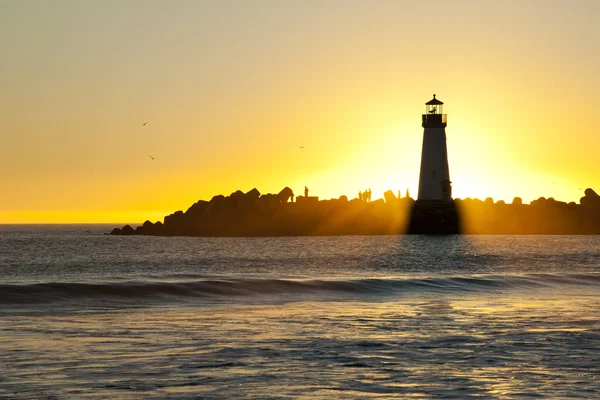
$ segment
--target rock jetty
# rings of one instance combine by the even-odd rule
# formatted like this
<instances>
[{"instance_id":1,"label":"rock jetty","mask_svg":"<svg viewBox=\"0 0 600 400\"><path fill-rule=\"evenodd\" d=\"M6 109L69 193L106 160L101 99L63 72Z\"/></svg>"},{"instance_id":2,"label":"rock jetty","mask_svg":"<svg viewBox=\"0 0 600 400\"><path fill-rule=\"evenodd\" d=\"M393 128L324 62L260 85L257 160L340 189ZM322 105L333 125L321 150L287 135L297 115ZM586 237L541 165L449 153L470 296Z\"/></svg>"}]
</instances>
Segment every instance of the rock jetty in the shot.
<instances>
[{"instance_id":1,"label":"rock jetty","mask_svg":"<svg viewBox=\"0 0 600 400\"><path fill-rule=\"evenodd\" d=\"M316 235L357 235L396 234L405 232L408 212L415 200L408 198L397 199L394 195L370 202L357 199L349 200L346 195L336 199L318 201L318 197L309 197L299 196L292 202L293 192L288 186L276 194L261 194L256 188L244 193L238 190L228 196L216 195L209 201L200 200L184 211L177 211L165 217L163 222L152 223L148 221L134 229L128 225L113 229L110 234L115 235L199 236L293 236Z\"/></svg>"},{"instance_id":2,"label":"rock jetty","mask_svg":"<svg viewBox=\"0 0 600 400\"><path fill-rule=\"evenodd\" d=\"M429 234L600 234L600 197L593 189L586 189L579 205L542 197L525 205L518 196L511 204L489 198L483 201L478 199L455 199L449 202L432 202L416 201L409 197L397 198L392 191L385 192L383 198L367 201L358 198L350 200L345 196L335 199L319 201L318 197L299 196L294 199L294 193L288 186L276 194L262 194L255 188L245 193L239 190L227 196L219 195L213 197L210 201L200 200L193 204L185 211L177 211L154 223L147 221L135 228L128 225L111 230L110 235L201 236L282 236L358 235L383 235L408 233Z\"/></svg>"}]
</instances>

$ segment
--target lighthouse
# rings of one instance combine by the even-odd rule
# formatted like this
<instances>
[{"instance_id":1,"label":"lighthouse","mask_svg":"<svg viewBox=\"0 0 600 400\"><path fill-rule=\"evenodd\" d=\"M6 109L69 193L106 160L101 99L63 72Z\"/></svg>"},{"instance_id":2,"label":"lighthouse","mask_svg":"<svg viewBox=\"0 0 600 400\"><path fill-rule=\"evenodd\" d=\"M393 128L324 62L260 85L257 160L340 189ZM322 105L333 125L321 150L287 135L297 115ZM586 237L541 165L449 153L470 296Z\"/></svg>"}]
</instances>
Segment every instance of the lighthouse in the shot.
<instances>
[{"instance_id":1,"label":"lighthouse","mask_svg":"<svg viewBox=\"0 0 600 400\"><path fill-rule=\"evenodd\" d=\"M426 103L426 113L422 115L423 137L418 196L417 201L412 204L407 232L411 234L456 234L461 232L459 211L452 197L452 191L449 173L445 128L447 124L447 116L443 112L443 104L434 94L433 99Z\"/></svg>"},{"instance_id":2,"label":"lighthouse","mask_svg":"<svg viewBox=\"0 0 600 400\"><path fill-rule=\"evenodd\" d=\"M435 93L432 100L426 103L426 112L422 116L422 127L424 128L421 161L419 184L418 196L417 200L424 201L437 201L448 202L452 201L451 184L449 173L445 128L447 124L447 115L443 113L443 102L437 99Z\"/></svg>"}]
</instances>

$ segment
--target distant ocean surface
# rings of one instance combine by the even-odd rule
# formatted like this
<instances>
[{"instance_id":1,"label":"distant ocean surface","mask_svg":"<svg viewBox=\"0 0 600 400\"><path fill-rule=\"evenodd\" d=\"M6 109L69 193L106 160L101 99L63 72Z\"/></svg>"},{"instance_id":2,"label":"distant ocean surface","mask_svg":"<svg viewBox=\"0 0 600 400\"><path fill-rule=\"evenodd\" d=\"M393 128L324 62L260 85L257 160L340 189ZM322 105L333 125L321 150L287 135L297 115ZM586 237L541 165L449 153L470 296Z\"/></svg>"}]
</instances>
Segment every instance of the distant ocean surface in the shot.
<instances>
[{"instance_id":1,"label":"distant ocean surface","mask_svg":"<svg viewBox=\"0 0 600 400\"><path fill-rule=\"evenodd\" d=\"M0 226L0 399L188 399L267 399L460 398L497 399L539 397L552 398L600 398L600 236L367 236L246 238L195 238L103 235L113 226Z\"/></svg>"}]
</instances>

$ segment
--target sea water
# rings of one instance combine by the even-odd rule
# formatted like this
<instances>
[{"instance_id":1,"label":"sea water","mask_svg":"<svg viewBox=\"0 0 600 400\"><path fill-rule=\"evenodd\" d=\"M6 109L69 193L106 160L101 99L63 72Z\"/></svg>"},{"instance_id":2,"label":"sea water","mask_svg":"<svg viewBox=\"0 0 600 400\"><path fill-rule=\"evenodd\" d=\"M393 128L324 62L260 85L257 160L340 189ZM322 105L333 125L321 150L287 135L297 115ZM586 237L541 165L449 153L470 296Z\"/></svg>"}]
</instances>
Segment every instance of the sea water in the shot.
<instances>
[{"instance_id":1,"label":"sea water","mask_svg":"<svg viewBox=\"0 0 600 400\"><path fill-rule=\"evenodd\" d=\"M106 236L109 226L0 226L0 399L70 399L253 398L359 399L368 398L600 398L600 236L370 236L247 238L209 238Z\"/></svg>"}]
</instances>

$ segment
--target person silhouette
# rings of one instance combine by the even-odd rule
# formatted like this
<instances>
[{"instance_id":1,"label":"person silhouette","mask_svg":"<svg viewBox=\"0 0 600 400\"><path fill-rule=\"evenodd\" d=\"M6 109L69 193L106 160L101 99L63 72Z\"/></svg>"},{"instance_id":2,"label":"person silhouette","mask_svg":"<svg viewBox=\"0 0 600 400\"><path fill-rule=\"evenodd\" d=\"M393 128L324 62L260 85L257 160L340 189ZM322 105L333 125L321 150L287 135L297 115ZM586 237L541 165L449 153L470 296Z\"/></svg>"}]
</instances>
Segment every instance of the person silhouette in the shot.
<instances>
[{"instance_id":1,"label":"person silhouette","mask_svg":"<svg viewBox=\"0 0 600 400\"><path fill-rule=\"evenodd\" d=\"M305 185L304 192L304 196L307 197L308 197L309 190Z\"/></svg>"},{"instance_id":2,"label":"person silhouette","mask_svg":"<svg viewBox=\"0 0 600 400\"><path fill-rule=\"evenodd\" d=\"M363 200L363 194L360 190L358 193L358 198L361 200Z\"/></svg>"}]
</instances>

